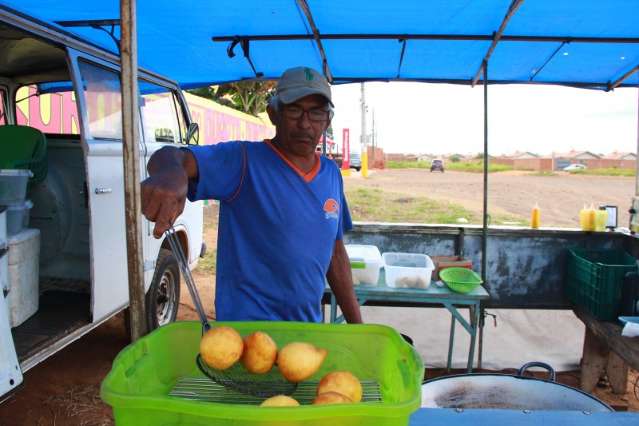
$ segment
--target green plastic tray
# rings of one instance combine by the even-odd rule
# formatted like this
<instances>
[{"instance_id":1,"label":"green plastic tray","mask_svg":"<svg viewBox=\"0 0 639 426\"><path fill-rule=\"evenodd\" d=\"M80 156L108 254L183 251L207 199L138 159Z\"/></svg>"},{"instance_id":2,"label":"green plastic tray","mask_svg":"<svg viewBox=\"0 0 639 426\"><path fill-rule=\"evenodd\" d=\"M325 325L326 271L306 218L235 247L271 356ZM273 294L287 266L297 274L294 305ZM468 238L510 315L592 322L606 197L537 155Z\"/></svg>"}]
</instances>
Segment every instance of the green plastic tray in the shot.
<instances>
[{"instance_id":1,"label":"green plastic tray","mask_svg":"<svg viewBox=\"0 0 639 426\"><path fill-rule=\"evenodd\" d=\"M263 408L253 405L235 405L188 400L167 396L179 378L186 377L202 377L194 361L198 351L202 325L197 322L177 322L165 326L125 348L115 359L111 370L102 383L101 398L112 407L117 426L221 425L300 426L408 425L409 415L420 407L423 364L415 350L392 328L378 325L314 324L286 322L250 322L218 323L232 326L243 335L259 330L269 333L280 347L290 341L306 341L327 349L329 353L319 372L310 380L318 380L326 373L337 370L349 370L361 379L373 379L379 382L383 401L344 405L308 406L289 408Z\"/></svg>"},{"instance_id":2,"label":"green plastic tray","mask_svg":"<svg viewBox=\"0 0 639 426\"><path fill-rule=\"evenodd\" d=\"M450 267L440 271L439 275L443 282L444 281L451 290L460 293L468 293L478 287L482 282L481 277L476 273L470 269L458 267Z\"/></svg>"}]
</instances>

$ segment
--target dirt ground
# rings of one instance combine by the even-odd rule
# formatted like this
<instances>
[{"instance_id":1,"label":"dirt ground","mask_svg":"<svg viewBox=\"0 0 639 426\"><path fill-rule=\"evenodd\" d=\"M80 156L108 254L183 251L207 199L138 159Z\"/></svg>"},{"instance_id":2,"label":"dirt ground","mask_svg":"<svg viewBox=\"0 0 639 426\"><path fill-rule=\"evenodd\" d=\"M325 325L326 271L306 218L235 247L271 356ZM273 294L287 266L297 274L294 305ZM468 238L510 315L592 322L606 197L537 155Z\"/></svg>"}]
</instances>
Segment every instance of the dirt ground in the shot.
<instances>
[{"instance_id":1,"label":"dirt ground","mask_svg":"<svg viewBox=\"0 0 639 426\"><path fill-rule=\"evenodd\" d=\"M122 315L118 315L78 341L27 372L23 383L16 392L0 405L0 426L68 426L102 426L113 425L111 410L99 399L99 385L110 369L115 356L128 342ZM501 173L490 175L491 194L490 199L498 212L527 217L533 203L537 201L542 209L542 223L576 227L577 213L585 202L606 203L620 205L620 212L627 207L634 188L634 180L627 178L608 178L580 176L525 176L515 173L507 175ZM347 187L382 187L388 191L435 198L457 202L470 209L481 210L481 175L447 172L443 174L414 170L394 170L374 173L366 180L356 176L346 179ZM617 408L639 411L639 373L632 371L629 378L627 395L621 397L613 395L605 383L595 391L595 395ZM196 270L194 275L208 315L213 318L214 277ZM217 207L206 208L205 218L207 225L205 240L209 248L216 246ZM179 319L197 319L186 287L182 285ZM560 382L573 386L579 386L579 372L568 372L559 374ZM439 370L428 370L427 377L434 377L444 373ZM621 214L620 224L628 223Z\"/></svg>"},{"instance_id":2,"label":"dirt ground","mask_svg":"<svg viewBox=\"0 0 639 426\"><path fill-rule=\"evenodd\" d=\"M489 214L510 215L528 219L535 202L541 209L541 226L579 227L578 212L586 204L602 205L606 204L618 206L619 216L619 226L628 227L628 211L634 191L634 178L620 177L573 175L562 173L550 176L540 176L525 172L514 171L510 172L490 173L489 178ZM448 171L442 173L419 169L394 169L396 170L374 171L366 180L355 174L345 180L346 189L369 188L379 188L385 191L409 195L413 197L428 197L439 200L453 202L478 213L482 212L483 178L482 174Z\"/></svg>"}]
</instances>

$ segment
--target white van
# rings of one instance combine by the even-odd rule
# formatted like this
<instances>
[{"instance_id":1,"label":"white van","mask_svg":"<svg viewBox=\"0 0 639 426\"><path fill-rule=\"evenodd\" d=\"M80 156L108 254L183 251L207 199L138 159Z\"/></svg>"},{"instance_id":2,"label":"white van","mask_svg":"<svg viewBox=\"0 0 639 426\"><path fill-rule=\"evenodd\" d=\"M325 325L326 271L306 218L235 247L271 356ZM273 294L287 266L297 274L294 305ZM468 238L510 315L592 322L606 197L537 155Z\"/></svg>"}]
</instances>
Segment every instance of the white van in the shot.
<instances>
[{"instance_id":1,"label":"white van","mask_svg":"<svg viewBox=\"0 0 639 426\"><path fill-rule=\"evenodd\" d=\"M22 382L22 373L82 336L127 307L129 299L125 231L121 105L118 57L75 36L35 20L0 8L0 163L21 144L20 131L27 127L42 140L46 154L25 196L32 203L28 227L9 237L0 229L0 278L4 290L0 298L0 395L4 395ZM191 120L187 106L176 83L147 71L139 70L141 179L146 177L146 163L153 152L168 144L198 143L198 127ZM151 329L174 320L179 306L180 280L178 266L167 242L153 238L151 224L143 218L144 270L148 324ZM201 203L189 203L175 225L192 268L202 253L203 212ZM31 239L35 246L18 248L19 242ZM24 309L29 306L38 307L25 318ZM35 286L35 297L24 286ZM45 106L39 112L33 105ZM0 207L0 216L7 213Z\"/></svg>"}]
</instances>

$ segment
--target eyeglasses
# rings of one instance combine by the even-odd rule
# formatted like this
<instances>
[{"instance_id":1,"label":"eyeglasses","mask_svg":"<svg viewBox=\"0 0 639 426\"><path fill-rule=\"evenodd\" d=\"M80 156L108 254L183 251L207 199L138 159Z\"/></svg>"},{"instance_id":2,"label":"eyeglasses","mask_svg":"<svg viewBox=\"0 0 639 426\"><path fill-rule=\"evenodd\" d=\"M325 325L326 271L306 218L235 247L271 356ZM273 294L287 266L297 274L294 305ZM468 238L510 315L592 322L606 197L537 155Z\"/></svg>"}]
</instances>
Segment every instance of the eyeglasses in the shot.
<instances>
[{"instance_id":1,"label":"eyeglasses","mask_svg":"<svg viewBox=\"0 0 639 426\"><path fill-rule=\"evenodd\" d=\"M328 109L319 108L315 108L307 110L295 105L287 105L282 108L283 113L285 117L294 120L300 120L306 112L310 121L315 122L325 122L332 118L332 110Z\"/></svg>"}]
</instances>

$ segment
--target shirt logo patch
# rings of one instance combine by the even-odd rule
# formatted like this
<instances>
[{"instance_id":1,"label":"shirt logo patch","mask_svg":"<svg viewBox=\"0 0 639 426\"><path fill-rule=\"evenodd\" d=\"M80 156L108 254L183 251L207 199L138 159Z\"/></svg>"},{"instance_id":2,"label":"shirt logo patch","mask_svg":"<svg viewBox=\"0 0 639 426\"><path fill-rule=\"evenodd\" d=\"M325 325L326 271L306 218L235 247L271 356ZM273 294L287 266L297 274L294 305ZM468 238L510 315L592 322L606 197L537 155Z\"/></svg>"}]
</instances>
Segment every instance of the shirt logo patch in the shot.
<instances>
[{"instance_id":1,"label":"shirt logo patch","mask_svg":"<svg viewBox=\"0 0 639 426\"><path fill-rule=\"evenodd\" d=\"M336 200L330 198L325 201L323 209L324 209L326 219L338 219L339 207L339 205Z\"/></svg>"}]
</instances>

